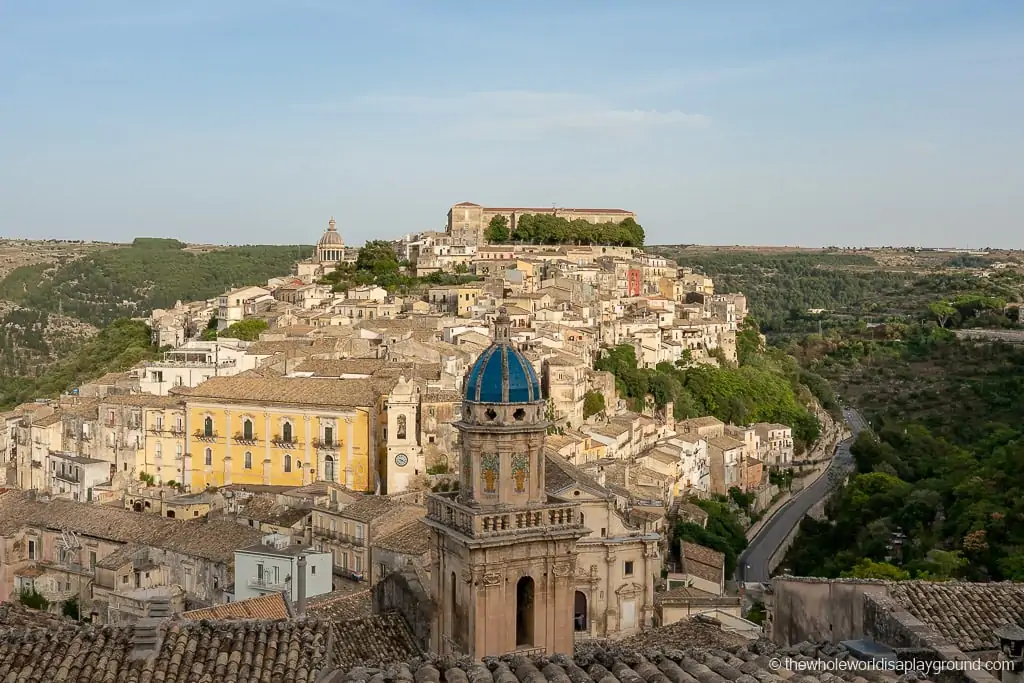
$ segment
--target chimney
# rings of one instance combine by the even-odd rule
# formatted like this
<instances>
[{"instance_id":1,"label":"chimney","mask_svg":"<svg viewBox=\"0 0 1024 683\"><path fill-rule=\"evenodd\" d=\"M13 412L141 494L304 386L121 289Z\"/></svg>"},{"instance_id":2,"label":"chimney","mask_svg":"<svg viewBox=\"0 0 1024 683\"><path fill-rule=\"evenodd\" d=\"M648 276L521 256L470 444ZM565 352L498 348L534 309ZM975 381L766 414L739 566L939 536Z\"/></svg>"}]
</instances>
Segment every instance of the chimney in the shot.
<instances>
[{"instance_id":1,"label":"chimney","mask_svg":"<svg viewBox=\"0 0 1024 683\"><path fill-rule=\"evenodd\" d=\"M149 659L156 656L159 651L161 643L160 632L160 626L163 620L159 618L148 617L137 620L133 625L132 634L132 649L130 655L131 660Z\"/></svg>"},{"instance_id":2,"label":"chimney","mask_svg":"<svg viewBox=\"0 0 1024 683\"><path fill-rule=\"evenodd\" d=\"M305 617L306 613L306 574L307 560L304 553L299 555L297 562L297 604L296 611L299 618Z\"/></svg>"},{"instance_id":3,"label":"chimney","mask_svg":"<svg viewBox=\"0 0 1024 683\"><path fill-rule=\"evenodd\" d=\"M1000 641L1000 660L1012 662L1010 668L1001 670L1001 683L1020 683L1024 669L1024 629L1017 625L1011 623L995 629L994 634Z\"/></svg>"}]
</instances>

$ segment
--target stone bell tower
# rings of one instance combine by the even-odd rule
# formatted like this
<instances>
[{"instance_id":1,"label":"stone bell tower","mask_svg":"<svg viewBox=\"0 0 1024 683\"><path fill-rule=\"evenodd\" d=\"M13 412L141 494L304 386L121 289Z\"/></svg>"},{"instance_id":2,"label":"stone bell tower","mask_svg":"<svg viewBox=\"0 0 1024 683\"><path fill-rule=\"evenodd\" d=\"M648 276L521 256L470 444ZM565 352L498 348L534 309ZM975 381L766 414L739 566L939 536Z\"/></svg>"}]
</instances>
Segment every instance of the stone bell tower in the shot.
<instances>
[{"instance_id":1,"label":"stone bell tower","mask_svg":"<svg viewBox=\"0 0 1024 683\"><path fill-rule=\"evenodd\" d=\"M545 418L546 405L537 375L527 359L510 342L510 320L503 308L495 324L495 342L481 354L466 378L461 420L455 424L461 440L460 487L458 492L429 494L426 523L431 527L433 552L432 593L437 606L431 646L436 653L465 653L475 659L517 651L571 654L573 645L573 611L576 541L588 532L583 528L579 507L571 503L549 503L546 496L543 446L548 424Z\"/></svg>"}]
</instances>

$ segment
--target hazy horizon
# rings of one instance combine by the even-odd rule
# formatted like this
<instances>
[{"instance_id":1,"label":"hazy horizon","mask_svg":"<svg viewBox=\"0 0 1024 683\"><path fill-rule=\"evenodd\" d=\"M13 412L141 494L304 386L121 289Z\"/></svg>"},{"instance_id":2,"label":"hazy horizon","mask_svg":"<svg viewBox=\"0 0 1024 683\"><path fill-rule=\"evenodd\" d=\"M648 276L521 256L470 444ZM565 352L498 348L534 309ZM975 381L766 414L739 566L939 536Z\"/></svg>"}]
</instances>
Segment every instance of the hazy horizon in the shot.
<instances>
[{"instance_id":1,"label":"hazy horizon","mask_svg":"<svg viewBox=\"0 0 1024 683\"><path fill-rule=\"evenodd\" d=\"M523 2L513 5L385 0L372 4L313 0L183 0L163 10L118 0L81 5L63 0L7 3L0 13L0 129L0 234L14 238L128 241L137 236L170 237L193 243L314 243L333 214L347 243L443 228L448 207L462 201L499 205L625 208L636 212L650 243L812 247L881 245L963 248L1024 248L1023 212L1024 4L1007 1L873 0L826 3L811 0L737 1L724 7L692 2Z\"/></svg>"}]
</instances>

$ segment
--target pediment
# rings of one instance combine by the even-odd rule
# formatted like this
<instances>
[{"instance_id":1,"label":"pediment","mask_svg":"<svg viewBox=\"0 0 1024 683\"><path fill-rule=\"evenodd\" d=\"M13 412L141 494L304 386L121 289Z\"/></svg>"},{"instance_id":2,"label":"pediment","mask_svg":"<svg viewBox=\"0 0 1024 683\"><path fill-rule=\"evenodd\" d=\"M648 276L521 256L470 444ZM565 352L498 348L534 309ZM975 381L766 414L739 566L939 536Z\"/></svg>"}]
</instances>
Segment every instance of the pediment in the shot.
<instances>
[{"instance_id":1,"label":"pediment","mask_svg":"<svg viewBox=\"0 0 1024 683\"><path fill-rule=\"evenodd\" d=\"M643 586L634 582L622 585L615 591L617 595L632 596L643 592Z\"/></svg>"}]
</instances>

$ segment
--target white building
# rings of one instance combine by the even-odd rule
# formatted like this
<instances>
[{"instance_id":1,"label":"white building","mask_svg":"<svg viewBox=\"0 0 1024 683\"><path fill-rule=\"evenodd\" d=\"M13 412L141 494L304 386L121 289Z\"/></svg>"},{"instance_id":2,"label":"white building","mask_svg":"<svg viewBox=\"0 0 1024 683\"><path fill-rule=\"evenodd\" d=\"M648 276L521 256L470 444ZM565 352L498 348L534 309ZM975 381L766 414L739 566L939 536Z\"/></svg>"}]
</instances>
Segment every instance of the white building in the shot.
<instances>
[{"instance_id":1,"label":"white building","mask_svg":"<svg viewBox=\"0 0 1024 683\"><path fill-rule=\"evenodd\" d=\"M301 555L306 558L305 594L307 598L330 592L332 588L332 557L330 553L318 551L305 544L293 544L290 536L279 534L268 534L260 544L235 551L235 584L234 601L257 597L273 593L286 592L289 600L296 601L298 594L298 560Z\"/></svg>"},{"instance_id":2,"label":"white building","mask_svg":"<svg viewBox=\"0 0 1024 683\"><path fill-rule=\"evenodd\" d=\"M264 356L246 353L249 342L235 340L195 341L190 341L175 349L164 353L163 360L146 362L133 369L133 373L138 377L140 390L145 393L162 396L168 395L170 389L177 387L195 387L213 376L230 376L257 367Z\"/></svg>"},{"instance_id":3,"label":"white building","mask_svg":"<svg viewBox=\"0 0 1024 683\"><path fill-rule=\"evenodd\" d=\"M51 451L48 456L49 477L49 492L54 496L82 502L90 502L94 499L94 488L111 480L110 462L58 451Z\"/></svg>"},{"instance_id":4,"label":"white building","mask_svg":"<svg viewBox=\"0 0 1024 683\"><path fill-rule=\"evenodd\" d=\"M681 464L680 470L679 493L692 489L705 492L710 490L710 462L708 450L708 442L703 438L695 434L682 434L669 439L668 442L679 449Z\"/></svg>"},{"instance_id":5,"label":"white building","mask_svg":"<svg viewBox=\"0 0 1024 683\"><path fill-rule=\"evenodd\" d=\"M761 458L767 465L777 467L788 467L792 465L794 450L794 444L791 426L775 423L757 423L752 426L760 439Z\"/></svg>"},{"instance_id":6,"label":"white building","mask_svg":"<svg viewBox=\"0 0 1024 683\"><path fill-rule=\"evenodd\" d=\"M222 331L232 324L245 318L246 303L261 297L272 297L268 289L256 286L249 286L236 289L227 292L219 297L217 315L218 331Z\"/></svg>"}]
</instances>

